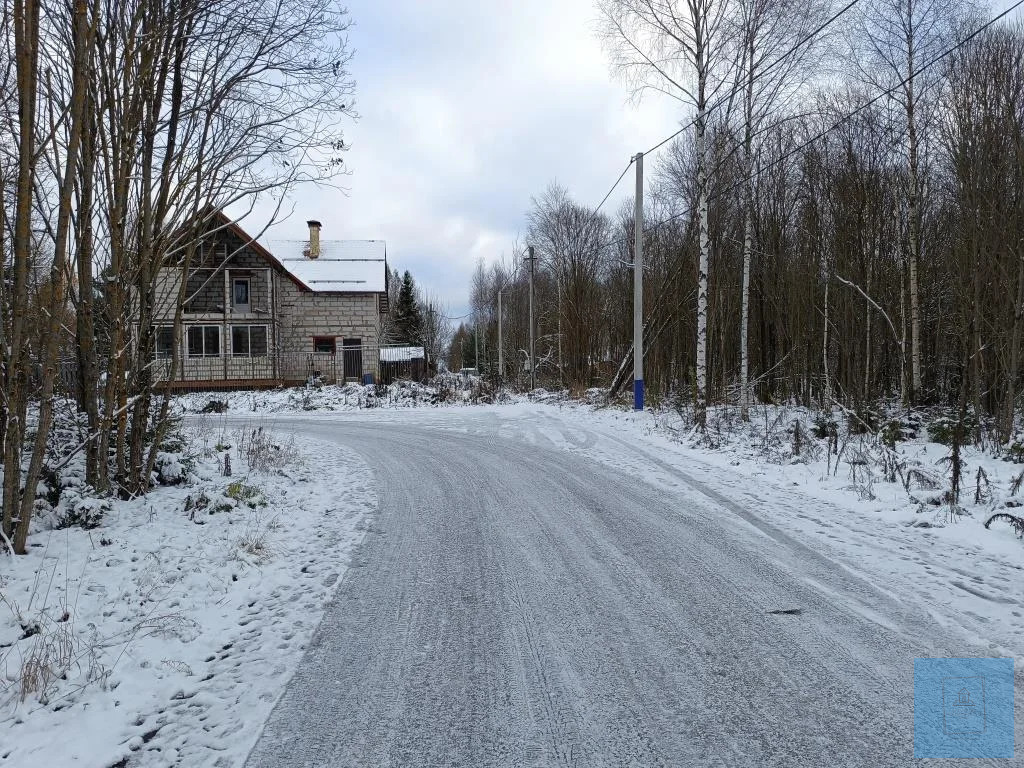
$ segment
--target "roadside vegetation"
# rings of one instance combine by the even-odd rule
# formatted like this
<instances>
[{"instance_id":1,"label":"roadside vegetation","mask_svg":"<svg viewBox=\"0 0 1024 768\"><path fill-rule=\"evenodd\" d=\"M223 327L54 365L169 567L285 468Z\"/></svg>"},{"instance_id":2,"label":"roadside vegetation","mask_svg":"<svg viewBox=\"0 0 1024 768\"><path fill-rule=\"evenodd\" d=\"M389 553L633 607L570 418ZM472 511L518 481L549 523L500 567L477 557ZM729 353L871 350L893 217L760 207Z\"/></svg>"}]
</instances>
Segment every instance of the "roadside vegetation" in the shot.
<instances>
[{"instance_id":1,"label":"roadside vegetation","mask_svg":"<svg viewBox=\"0 0 1024 768\"><path fill-rule=\"evenodd\" d=\"M0 50L0 117L7 140L0 142L1 271L0 303L0 452L2 456L2 512L0 547L7 553L26 554L35 512L51 476L63 469L52 461L56 448L84 456L84 485L101 497L130 499L150 491L172 431L171 394L159 378L154 371L153 315L159 303L171 300L178 306L172 352L181 344L180 314L188 281L180 280L176 296L159 295L157 278L163 268L178 267L186 274L200 247L200 234L224 224L217 211L243 217L262 198L281 200L299 183L328 180L344 172L342 127L353 114L347 13L332 0L261 3L152 0L59 2L45 0L11 0L0 18L5 45ZM74 420L58 419L57 409L74 402ZM75 431L73 444L54 432L58 429Z\"/></svg>"},{"instance_id":2,"label":"roadside vegetation","mask_svg":"<svg viewBox=\"0 0 1024 768\"><path fill-rule=\"evenodd\" d=\"M600 3L611 66L639 89L668 90L690 107L677 133L646 157L647 194L644 199L644 378L651 397L689 411L704 430L708 405L734 404L745 421L756 403L800 405L823 413L940 407L964 430L963 443L1013 445L1019 425L1022 344L1024 340L1024 275L1020 231L1024 216L1024 129L1024 27L1006 17L990 24L987 9L970 3L864 1L846 8L812 0L768 4L754 0L691 4L609 0ZM529 373L529 271L521 262L528 244L538 256L533 284L537 382L550 389L623 391L632 377L634 203L627 199L619 211L595 210L554 184L534 197L514 259L478 268L470 293L472 315L455 334L450 353L451 367L472 366L489 376L523 386ZM715 33L702 52L687 43L705 21ZM498 370L498 291L502 294L504 369Z\"/></svg>"}]
</instances>

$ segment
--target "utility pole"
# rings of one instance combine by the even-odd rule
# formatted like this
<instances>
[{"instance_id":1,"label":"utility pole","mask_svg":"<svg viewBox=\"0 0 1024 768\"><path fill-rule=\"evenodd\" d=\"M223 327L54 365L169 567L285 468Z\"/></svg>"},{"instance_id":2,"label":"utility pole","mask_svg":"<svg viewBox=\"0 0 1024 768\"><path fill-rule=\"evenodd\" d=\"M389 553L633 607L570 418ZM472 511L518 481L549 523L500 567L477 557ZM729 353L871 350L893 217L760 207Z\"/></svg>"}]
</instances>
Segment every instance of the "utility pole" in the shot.
<instances>
[{"instance_id":1,"label":"utility pole","mask_svg":"<svg viewBox=\"0 0 1024 768\"><path fill-rule=\"evenodd\" d=\"M529 263L529 358L531 391L536 388L535 365L535 343L534 320L534 287L535 265L536 259L533 246L529 246L527 260Z\"/></svg>"},{"instance_id":2,"label":"utility pole","mask_svg":"<svg viewBox=\"0 0 1024 768\"><path fill-rule=\"evenodd\" d=\"M497 296L497 311L498 315L497 319L498 335L498 381L502 381L504 369L503 344L502 319L502 288L499 288Z\"/></svg>"},{"instance_id":3,"label":"utility pole","mask_svg":"<svg viewBox=\"0 0 1024 768\"><path fill-rule=\"evenodd\" d=\"M634 365L634 411L644 411L643 345L643 153L639 153L635 156L636 170L636 183L634 221L634 347L633 353Z\"/></svg>"},{"instance_id":4,"label":"utility pole","mask_svg":"<svg viewBox=\"0 0 1024 768\"><path fill-rule=\"evenodd\" d=\"M557 278L557 301L558 323L557 334L558 332L558 359L559 381L560 387L564 385L563 348L562 323L562 298L561 275L561 269L558 267Z\"/></svg>"}]
</instances>

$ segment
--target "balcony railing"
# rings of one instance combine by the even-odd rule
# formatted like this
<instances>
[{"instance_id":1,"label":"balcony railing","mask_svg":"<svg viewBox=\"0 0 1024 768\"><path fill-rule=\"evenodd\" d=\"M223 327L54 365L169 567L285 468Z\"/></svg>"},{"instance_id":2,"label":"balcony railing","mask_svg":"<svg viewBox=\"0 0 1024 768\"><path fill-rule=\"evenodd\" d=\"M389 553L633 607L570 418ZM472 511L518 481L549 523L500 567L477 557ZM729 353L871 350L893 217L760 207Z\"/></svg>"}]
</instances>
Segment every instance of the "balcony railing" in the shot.
<instances>
[{"instance_id":1,"label":"balcony railing","mask_svg":"<svg viewBox=\"0 0 1024 768\"><path fill-rule=\"evenodd\" d=\"M348 348L339 354L308 352L279 352L261 356L221 356L195 357L186 355L179 357L174 374L174 383L231 381L248 382L293 383L316 379L329 384L361 380L364 370L362 348ZM154 360L154 378L158 381L166 381L171 374L171 360L165 357Z\"/></svg>"}]
</instances>

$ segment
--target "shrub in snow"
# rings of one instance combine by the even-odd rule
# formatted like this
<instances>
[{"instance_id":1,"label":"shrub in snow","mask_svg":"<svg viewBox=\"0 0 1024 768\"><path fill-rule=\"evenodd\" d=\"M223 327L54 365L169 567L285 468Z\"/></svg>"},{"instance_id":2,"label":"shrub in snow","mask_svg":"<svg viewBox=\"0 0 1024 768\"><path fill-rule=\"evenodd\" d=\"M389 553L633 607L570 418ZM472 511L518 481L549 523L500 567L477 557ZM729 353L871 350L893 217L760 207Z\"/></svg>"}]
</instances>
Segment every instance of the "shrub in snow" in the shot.
<instances>
[{"instance_id":1,"label":"shrub in snow","mask_svg":"<svg viewBox=\"0 0 1024 768\"><path fill-rule=\"evenodd\" d=\"M899 420L888 420L882 427L879 432L879 437L883 443L891 448L895 448L896 443L904 439L903 426Z\"/></svg>"},{"instance_id":2,"label":"shrub in snow","mask_svg":"<svg viewBox=\"0 0 1024 768\"><path fill-rule=\"evenodd\" d=\"M254 558L256 562L263 562L269 560L273 553L269 544L270 533L279 529L280 525L276 516L268 518L257 512L249 520L245 532L238 542L239 549Z\"/></svg>"},{"instance_id":3,"label":"shrub in snow","mask_svg":"<svg viewBox=\"0 0 1024 768\"><path fill-rule=\"evenodd\" d=\"M112 509L110 499L90 497L84 497L74 491L69 490L66 494L56 512L55 527L59 529L74 527L80 527L87 530L95 529L101 525L104 515Z\"/></svg>"},{"instance_id":4,"label":"shrub in snow","mask_svg":"<svg viewBox=\"0 0 1024 768\"><path fill-rule=\"evenodd\" d=\"M976 479L976 486L974 500L975 505L990 504L993 499L993 494L990 482L988 476L983 467L979 466L977 470Z\"/></svg>"},{"instance_id":5,"label":"shrub in snow","mask_svg":"<svg viewBox=\"0 0 1024 768\"><path fill-rule=\"evenodd\" d=\"M201 413L217 413L215 414L225 413L228 409L228 402L225 400L211 399L200 410Z\"/></svg>"},{"instance_id":6,"label":"shrub in snow","mask_svg":"<svg viewBox=\"0 0 1024 768\"><path fill-rule=\"evenodd\" d=\"M819 439L834 439L838 437L838 423L829 416L822 414L818 414L814 420L814 425L812 431L815 437Z\"/></svg>"},{"instance_id":7,"label":"shrub in snow","mask_svg":"<svg viewBox=\"0 0 1024 768\"><path fill-rule=\"evenodd\" d=\"M997 513L989 517L984 524L986 529L989 529L992 523L998 521L1009 523L1019 538L1024 538L1024 518L1008 513Z\"/></svg>"},{"instance_id":8,"label":"shrub in snow","mask_svg":"<svg viewBox=\"0 0 1024 768\"><path fill-rule=\"evenodd\" d=\"M287 442L279 441L272 432L260 426L254 429L244 428L239 431L237 442L239 456L244 458L250 470L259 473L282 473L290 466L298 462L298 453L292 438Z\"/></svg>"},{"instance_id":9,"label":"shrub in snow","mask_svg":"<svg viewBox=\"0 0 1024 768\"><path fill-rule=\"evenodd\" d=\"M217 513L230 512L235 508L235 504L229 501L222 499L215 504L205 491L200 491L198 495L194 498L190 495L185 499L184 510L188 515L189 520L203 524L195 519L201 513L205 512L210 515Z\"/></svg>"},{"instance_id":10,"label":"shrub in snow","mask_svg":"<svg viewBox=\"0 0 1024 768\"><path fill-rule=\"evenodd\" d=\"M1012 479L1010 486L1010 496L1016 496L1020 490L1022 485L1024 482L1024 471L1021 471L1017 476Z\"/></svg>"},{"instance_id":11,"label":"shrub in snow","mask_svg":"<svg viewBox=\"0 0 1024 768\"><path fill-rule=\"evenodd\" d=\"M872 407L864 407L862 406L853 412L848 420L848 428L849 434L854 435L873 434L878 432L883 416L879 409Z\"/></svg>"},{"instance_id":12,"label":"shrub in snow","mask_svg":"<svg viewBox=\"0 0 1024 768\"><path fill-rule=\"evenodd\" d=\"M261 489L255 486L245 484L240 481L235 481L228 486L224 492L225 496L238 502L244 503L254 509L260 506L266 506L267 502L265 497Z\"/></svg>"},{"instance_id":13,"label":"shrub in snow","mask_svg":"<svg viewBox=\"0 0 1024 768\"><path fill-rule=\"evenodd\" d=\"M926 425L930 441L949 446L953 445L958 423L958 418L946 415L934 419ZM978 423L973 414L967 413L964 418L963 425L963 435L971 435L978 429Z\"/></svg>"},{"instance_id":14,"label":"shrub in snow","mask_svg":"<svg viewBox=\"0 0 1024 768\"><path fill-rule=\"evenodd\" d=\"M1024 463L1024 442L1015 439L1007 448L1003 456L1003 460L1017 464L1021 464Z\"/></svg>"},{"instance_id":15,"label":"shrub in snow","mask_svg":"<svg viewBox=\"0 0 1024 768\"><path fill-rule=\"evenodd\" d=\"M187 470L180 454L175 454L162 451L157 454L155 468L158 482L163 485L174 485L179 484L185 480L187 476Z\"/></svg>"}]
</instances>

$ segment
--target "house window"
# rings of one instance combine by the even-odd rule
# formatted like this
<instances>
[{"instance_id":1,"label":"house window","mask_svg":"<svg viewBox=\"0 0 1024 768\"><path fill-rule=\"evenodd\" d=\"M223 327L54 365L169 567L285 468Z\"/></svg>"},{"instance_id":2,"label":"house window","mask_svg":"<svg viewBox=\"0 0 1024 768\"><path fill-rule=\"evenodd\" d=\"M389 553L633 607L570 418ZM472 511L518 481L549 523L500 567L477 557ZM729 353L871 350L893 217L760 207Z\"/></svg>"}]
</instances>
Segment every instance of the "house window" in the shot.
<instances>
[{"instance_id":1,"label":"house window","mask_svg":"<svg viewBox=\"0 0 1024 768\"><path fill-rule=\"evenodd\" d=\"M188 331L188 356L193 357L220 357L220 326L211 325L205 326L189 326Z\"/></svg>"},{"instance_id":2,"label":"house window","mask_svg":"<svg viewBox=\"0 0 1024 768\"><path fill-rule=\"evenodd\" d=\"M251 326L232 326L232 355L236 357L262 357L268 354L267 327L262 325L255 325Z\"/></svg>"},{"instance_id":3,"label":"house window","mask_svg":"<svg viewBox=\"0 0 1024 768\"><path fill-rule=\"evenodd\" d=\"M322 354L336 354L336 337L314 337L313 342L314 352Z\"/></svg>"},{"instance_id":4,"label":"house window","mask_svg":"<svg viewBox=\"0 0 1024 768\"><path fill-rule=\"evenodd\" d=\"M235 312L249 312L251 307L250 298L250 280L247 278L243 279L232 279L232 305Z\"/></svg>"},{"instance_id":5,"label":"house window","mask_svg":"<svg viewBox=\"0 0 1024 768\"><path fill-rule=\"evenodd\" d=\"M173 352L173 328L168 326L159 326L155 328L155 352L157 358L167 358L171 356Z\"/></svg>"}]
</instances>

